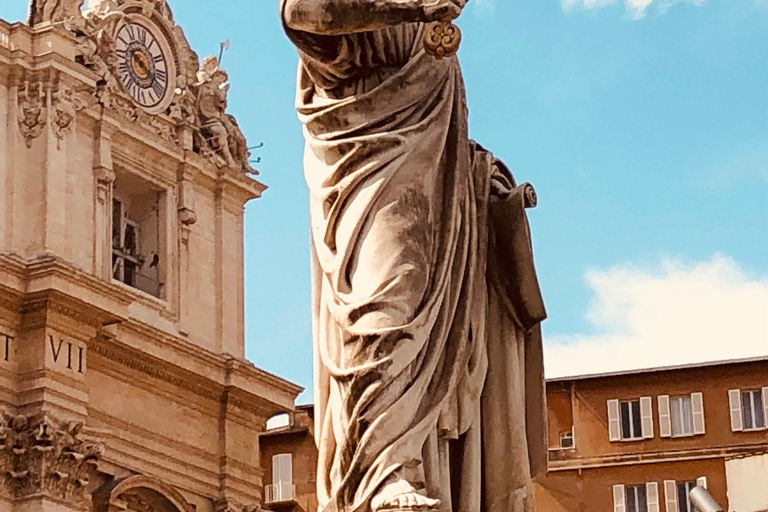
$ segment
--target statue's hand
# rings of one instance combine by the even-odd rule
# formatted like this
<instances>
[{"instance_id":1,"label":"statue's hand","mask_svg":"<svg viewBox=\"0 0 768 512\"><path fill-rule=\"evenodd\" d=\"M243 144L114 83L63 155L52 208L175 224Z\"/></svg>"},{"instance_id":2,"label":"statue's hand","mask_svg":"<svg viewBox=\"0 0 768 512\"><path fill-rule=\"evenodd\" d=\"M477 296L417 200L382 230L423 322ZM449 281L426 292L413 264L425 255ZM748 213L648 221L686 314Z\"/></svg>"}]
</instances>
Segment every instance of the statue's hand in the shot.
<instances>
[{"instance_id":1,"label":"statue's hand","mask_svg":"<svg viewBox=\"0 0 768 512\"><path fill-rule=\"evenodd\" d=\"M449 22L459 17L463 8L466 4L468 0L424 0L422 7L423 16L425 22L442 21Z\"/></svg>"}]
</instances>

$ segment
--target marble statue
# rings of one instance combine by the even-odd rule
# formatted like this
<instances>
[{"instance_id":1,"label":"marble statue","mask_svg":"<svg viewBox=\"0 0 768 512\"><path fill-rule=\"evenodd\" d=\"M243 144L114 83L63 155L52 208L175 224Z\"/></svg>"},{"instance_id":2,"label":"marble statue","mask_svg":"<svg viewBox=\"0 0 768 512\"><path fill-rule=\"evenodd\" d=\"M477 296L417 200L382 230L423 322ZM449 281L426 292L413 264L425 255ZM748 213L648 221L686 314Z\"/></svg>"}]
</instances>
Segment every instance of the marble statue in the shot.
<instances>
[{"instance_id":1,"label":"marble statue","mask_svg":"<svg viewBox=\"0 0 768 512\"><path fill-rule=\"evenodd\" d=\"M250 170L248 150L246 140L242 133L233 116L226 114L227 96L229 86L227 73L219 67L218 59L213 56L209 56L204 59L200 69L197 74L198 81L195 85L197 90L198 113L201 121L201 128L203 135L207 137L217 154L231 167L237 167Z\"/></svg>"},{"instance_id":2,"label":"marble statue","mask_svg":"<svg viewBox=\"0 0 768 512\"><path fill-rule=\"evenodd\" d=\"M444 512L521 512L531 510L530 480L546 467L543 376L539 323L546 317L533 264L525 207L534 207L537 197L529 184L518 185L504 164L468 137L464 87L455 49L425 51L438 23L448 28L464 7L464 0L281 0L281 15L285 30L300 56L296 103L306 141L304 168L309 191L313 258L313 323L315 350L316 434L320 451L317 484L321 512L439 511Z\"/></svg>"},{"instance_id":3,"label":"marble statue","mask_svg":"<svg viewBox=\"0 0 768 512\"><path fill-rule=\"evenodd\" d=\"M72 18L79 14L83 6L84 0L34 0L30 3L29 16L29 21L30 25L35 25L44 22L49 22L54 23L63 21L69 18Z\"/></svg>"}]
</instances>

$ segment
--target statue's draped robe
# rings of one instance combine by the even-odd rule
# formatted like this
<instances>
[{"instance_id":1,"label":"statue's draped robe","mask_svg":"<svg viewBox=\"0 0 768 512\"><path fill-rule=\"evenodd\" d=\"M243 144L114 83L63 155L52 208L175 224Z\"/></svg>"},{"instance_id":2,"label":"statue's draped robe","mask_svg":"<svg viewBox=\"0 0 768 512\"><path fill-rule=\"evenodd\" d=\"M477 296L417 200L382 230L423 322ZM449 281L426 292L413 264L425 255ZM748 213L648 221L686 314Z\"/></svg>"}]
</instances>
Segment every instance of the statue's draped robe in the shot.
<instances>
[{"instance_id":1,"label":"statue's draped robe","mask_svg":"<svg viewBox=\"0 0 768 512\"><path fill-rule=\"evenodd\" d=\"M317 437L320 450L317 484L321 512L367 512L372 495L387 476L396 471L413 483L424 482L428 496L441 499L447 512L514 512L523 510L530 473L526 418L524 329L516 324L501 287L493 286L493 264L487 264L490 207L492 180L507 200L522 201L518 194L507 194L515 182L498 169L491 155L468 140L465 95L457 59L436 60L422 51L423 24L414 23L363 33L335 36L314 35L285 28L300 53L297 105L306 140L305 173L310 192L310 212L314 263L313 284ZM540 357L528 370L541 381ZM533 393L538 408L543 400L540 385Z\"/></svg>"}]
</instances>

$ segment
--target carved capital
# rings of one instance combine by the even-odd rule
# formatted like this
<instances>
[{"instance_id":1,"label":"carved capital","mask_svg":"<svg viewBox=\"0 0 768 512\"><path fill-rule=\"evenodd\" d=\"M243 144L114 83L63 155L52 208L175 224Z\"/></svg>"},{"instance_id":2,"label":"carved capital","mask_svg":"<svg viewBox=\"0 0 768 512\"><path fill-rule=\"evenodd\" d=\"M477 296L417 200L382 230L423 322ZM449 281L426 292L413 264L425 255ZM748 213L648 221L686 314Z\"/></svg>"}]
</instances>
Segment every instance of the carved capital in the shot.
<instances>
[{"instance_id":1,"label":"carved capital","mask_svg":"<svg viewBox=\"0 0 768 512\"><path fill-rule=\"evenodd\" d=\"M178 201L177 208L179 221L185 226L190 226L196 223L197 219L197 215L195 211L194 202L194 188L191 180L190 169L187 165L183 164L178 167L177 177Z\"/></svg>"},{"instance_id":2,"label":"carved capital","mask_svg":"<svg viewBox=\"0 0 768 512\"><path fill-rule=\"evenodd\" d=\"M263 509L258 505L250 505L244 506L235 504L230 500L226 498L222 498L214 501L214 512L262 512Z\"/></svg>"},{"instance_id":3,"label":"carved capital","mask_svg":"<svg viewBox=\"0 0 768 512\"><path fill-rule=\"evenodd\" d=\"M103 167L95 167L94 170L94 174L98 185L103 186L111 186L115 180L116 176L115 172L110 169Z\"/></svg>"},{"instance_id":4,"label":"carved capital","mask_svg":"<svg viewBox=\"0 0 768 512\"><path fill-rule=\"evenodd\" d=\"M7 469L2 478L5 491L12 497L21 498L42 494L62 500L84 509L88 509L90 498L87 490L89 472L94 468L104 450L103 445L87 441L82 438L83 423L79 422L59 422L49 417L15 416L2 413L0 417L0 459L2 467Z\"/></svg>"},{"instance_id":5,"label":"carved capital","mask_svg":"<svg viewBox=\"0 0 768 512\"><path fill-rule=\"evenodd\" d=\"M116 178L114 171L104 167L96 167L94 170L94 175L96 183L98 198L100 202L105 202L109 199L113 184Z\"/></svg>"},{"instance_id":6,"label":"carved capital","mask_svg":"<svg viewBox=\"0 0 768 512\"><path fill-rule=\"evenodd\" d=\"M197 215L195 211L188 208L181 208L178 210L179 220L184 226L190 226L195 224L197 220Z\"/></svg>"}]
</instances>

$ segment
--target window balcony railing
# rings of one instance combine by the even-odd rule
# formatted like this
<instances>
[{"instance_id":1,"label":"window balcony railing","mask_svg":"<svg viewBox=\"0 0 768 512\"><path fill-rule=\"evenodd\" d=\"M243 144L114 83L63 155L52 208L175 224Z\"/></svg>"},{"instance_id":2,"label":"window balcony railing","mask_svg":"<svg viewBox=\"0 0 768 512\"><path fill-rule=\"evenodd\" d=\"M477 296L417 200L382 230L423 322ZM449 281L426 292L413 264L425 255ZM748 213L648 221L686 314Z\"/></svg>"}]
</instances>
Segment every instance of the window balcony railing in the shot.
<instances>
[{"instance_id":1,"label":"window balcony railing","mask_svg":"<svg viewBox=\"0 0 768 512\"><path fill-rule=\"evenodd\" d=\"M290 501L295 500L296 496L296 487L294 483L288 482L284 482L282 483L265 485L265 503L270 503Z\"/></svg>"}]
</instances>

